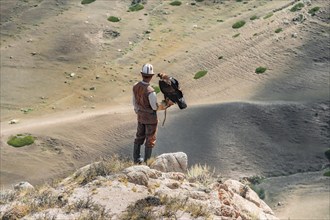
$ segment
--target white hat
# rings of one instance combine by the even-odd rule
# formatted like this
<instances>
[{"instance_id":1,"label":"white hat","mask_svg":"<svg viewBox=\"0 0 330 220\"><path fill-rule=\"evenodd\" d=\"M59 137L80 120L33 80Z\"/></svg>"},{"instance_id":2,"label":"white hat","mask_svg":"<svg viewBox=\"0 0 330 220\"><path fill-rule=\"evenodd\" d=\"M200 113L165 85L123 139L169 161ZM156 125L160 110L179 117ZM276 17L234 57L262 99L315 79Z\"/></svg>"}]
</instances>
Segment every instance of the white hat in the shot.
<instances>
[{"instance_id":1,"label":"white hat","mask_svg":"<svg viewBox=\"0 0 330 220\"><path fill-rule=\"evenodd\" d=\"M141 74L148 75L154 75L153 68L153 66L151 64L147 63L148 64L144 64L141 71Z\"/></svg>"}]
</instances>

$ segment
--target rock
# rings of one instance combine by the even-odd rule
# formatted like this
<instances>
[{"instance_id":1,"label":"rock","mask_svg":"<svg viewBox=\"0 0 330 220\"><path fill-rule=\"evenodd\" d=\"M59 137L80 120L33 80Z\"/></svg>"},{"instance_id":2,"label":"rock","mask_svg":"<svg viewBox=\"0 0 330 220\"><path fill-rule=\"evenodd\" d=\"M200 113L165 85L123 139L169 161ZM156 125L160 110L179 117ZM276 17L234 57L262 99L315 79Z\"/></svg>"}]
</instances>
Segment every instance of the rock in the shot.
<instances>
[{"instance_id":1,"label":"rock","mask_svg":"<svg viewBox=\"0 0 330 220\"><path fill-rule=\"evenodd\" d=\"M101 77L98 75L97 74L95 78L98 79Z\"/></svg>"},{"instance_id":2,"label":"rock","mask_svg":"<svg viewBox=\"0 0 330 220\"><path fill-rule=\"evenodd\" d=\"M96 87L93 86L92 88L91 86L89 90L96 90Z\"/></svg>"},{"instance_id":3,"label":"rock","mask_svg":"<svg viewBox=\"0 0 330 220\"><path fill-rule=\"evenodd\" d=\"M24 182L21 182L15 185L14 188L16 190L33 190L34 188L30 183L26 182L22 181Z\"/></svg>"},{"instance_id":4,"label":"rock","mask_svg":"<svg viewBox=\"0 0 330 220\"><path fill-rule=\"evenodd\" d=\"M74 77L75 75L75 73L73 71L71 74L70 72L70 77Z\"/></svg>"},{"instance_id":5,"label":"rock","mask_svg":"<svg viewBox=\"0 0 330 220\"><path fill-rule=\"evenodd\" d=\"M14 119L13 119L9 121L9 124L17 124L19 121L20 120Z\"/></svg>"},{"instance_id":6,"label":"rock","mask_svg":"<svg viewBox=\"0 0 330 220\"><path fill-rule=\"evenodd\" d=\"M298 37L297 33L293 33L292 36L292 38L297 38Z\"/></svg>"},{"instance_id":7,"label":"rock","mask_svg":"<svg viewBox=\"0 0 330 220\"><path fill-rule=\"evenodd\" d=\"M187 156L185 153L181 152L176 152L178 153L169 153L163 154L155 158L157 159L149 166L153 169L154 169L158 170L162 172L186 172L188 164L188 161Z\"/></svg>"},{"instance_id":8,"label":"rock","mask_svg":"<svg viewBox=\"0 0 330 220\"><path fill-rule=\"evenodd\" d=\"M31 56L32 54L33 56L37 54L37 52L31 52Z\"/></svg>"},{"instance_id":9,"label":"rock","mask_svg":"<svg viewBox=\"0 0 330 220\"><path fill-rule=\"evenodd\" d=\"M147 166L143 165L139 165L135 166L132 166L128 168L126 168L123 172L128 178L129 182L134 183L140 185L148 186L148 184L149 178L153 178L155 179L161 176L161 173L156 170L151 169Z\"/></svg>"}]
</instances>

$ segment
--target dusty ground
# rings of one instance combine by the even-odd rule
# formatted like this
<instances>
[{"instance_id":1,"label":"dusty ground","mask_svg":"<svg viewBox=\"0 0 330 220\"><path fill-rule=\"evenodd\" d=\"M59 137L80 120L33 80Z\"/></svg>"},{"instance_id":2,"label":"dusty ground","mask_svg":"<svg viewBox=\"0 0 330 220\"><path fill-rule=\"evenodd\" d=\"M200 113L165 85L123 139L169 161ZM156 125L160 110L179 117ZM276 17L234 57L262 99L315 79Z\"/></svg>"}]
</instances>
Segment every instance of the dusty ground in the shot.
<instances>
[{"instance_id":1,"label":"dusty ground","mask_svg":"<svg viewBox=\"0 0 330 220\"><path fill-rule=\"evenodd\" d=\"M317 171L327 162L323 154L329 145L329 59L330 55L329 28L329 1L316 0L299 12L293 13L286 7L267 19L262 18L273 10L281 7L291 1L250 0L245 2L225 1L221 3L206 1L193 6L187 0L179 7L169 6L170 1L149 0L144 10L137 12L126 12L131 1L97 1L84 7L79 1L51 0L14 1L1 1L1 186L6 187L23 179L35 184L61 176L95 160L102 155L117 152L130 157L135 130L135 116L130 105L132 84L139 79L139 72L143 63L151 61L157 72L167 72L180 80L188 103L189 108L181 112L175 106L170 109L165 127L159 127L157 153L184 150L191 159L190 163L208 163L223 175L237 179L242 176L260 174L267 176L291 175L295 173ZM291 212L290 219L300 218L304 204L300 198L308 192L309 199L317 204L330 203L327 199L329 180L325 179L320 186L323 190L321 196L311 182L306 189L297 188L288 198L284 192L276 200L288 200L278 211L278 215L284 218ZM6 145L8 136L19 133L31 133L37 137L37 142L32 146L16 149ZM193 79L195 72L208 69L206 76L198 80ZM241 18L247 22L244 27L237 29L230 27ZM316 6L322 7L315 17L310 16L306 11ZM107 21L109 15L119 16L121 20L118 24ZM259 66L265 66L269 69L263 74L257 74L253 71ZM307 18L303 23L291 21L301 13ZM320 218L310 212L304 215L307 219ZM7 124L10 119L18 119L20 123L13 125ZM326 206L318 206L323 208L323 217L327 218ZM261 18L253 21L249 19L254 14ZM112 37L112 31L120 32L120 36ZM278 28L284 29L279 34L273 32ZM297 38L291 36L297 32ZM232 37L239 32L239 37ZM152 82L157 85L157 78Z\"/></svg>"}]
</instances>

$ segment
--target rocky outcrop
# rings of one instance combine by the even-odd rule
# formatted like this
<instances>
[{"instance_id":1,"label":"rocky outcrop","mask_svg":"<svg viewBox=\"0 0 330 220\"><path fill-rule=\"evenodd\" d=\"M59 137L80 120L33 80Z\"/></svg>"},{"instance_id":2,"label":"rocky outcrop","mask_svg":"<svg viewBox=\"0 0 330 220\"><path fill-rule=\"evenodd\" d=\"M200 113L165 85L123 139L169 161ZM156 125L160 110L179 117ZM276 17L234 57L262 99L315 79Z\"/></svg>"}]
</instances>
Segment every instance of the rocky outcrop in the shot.
<instances>
[{"instance_id":1,"label":"rocky outcrop","mask_svg":"<svg viewBox=\"0 0 330 220\"><path fill-rule=\"evenodd\" d=\"M149 166L153 169L154 169L158 170L162 172L186 172L187 170L188 163L188 159L186 154L182 152L178 152L176 153L171 153L163 154L155 158L157 159Z\"/></svg>"},{"instance_id":2,"label":"rocky outcrop","mask_svg":"<svg viewBox=\"0 0 330 220\"><path fill-rule=\"evenodd\" d=\"M210 179L211 184L205 185L205 181L201 182L197 181L190 182L192 172L177 172L177 170L187 170L187 157L185 153L178 153L159 155L151 167L144 165L137 165L128 167L118 172L114 173L105 162L97 162L82 168L55 186L47 186L35 188L27 183L21 183L14 187L20 190L9 192L1 197L1 204L7 204L0 207L0 219L13 219L17 218L30 219L86 219L160 219L166 218L173 219L224 219L247 220L254 219L273 220L277 219L273 212L265 202L261 200L255 192L246 185L234 180L218 181L214 179ZM118 163L111 160L111 164Z\"/></svg>"}]
</instances>

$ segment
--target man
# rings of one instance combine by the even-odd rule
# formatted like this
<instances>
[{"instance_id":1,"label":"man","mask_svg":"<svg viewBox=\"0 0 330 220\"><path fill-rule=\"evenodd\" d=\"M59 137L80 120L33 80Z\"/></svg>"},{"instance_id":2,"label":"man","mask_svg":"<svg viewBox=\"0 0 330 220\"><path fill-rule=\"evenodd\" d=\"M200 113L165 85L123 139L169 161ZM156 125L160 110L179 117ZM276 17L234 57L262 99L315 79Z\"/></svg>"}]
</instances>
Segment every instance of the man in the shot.
<instances>
[{"instance_id":1,"label":"man","mask_svg":"<svg viewBox=\"0 0 330 220\"><path fill-rule=\"evenodd\" d=\"M151 156L153 147L155 146L156 140L156 136L158 120L156 110L164 110L174 103L166 103L158 104L156 94L153 88L149 84L151 80L154 75L153 66L148 63L143 66L141 72L142 80L133 86L133 103L134 109L137 115L138 124L137 129L136 137L134 143L133 158L135 163L141 164L144 160L145 163ZM145 154L143 159L140 154L141 146L145 141Z\"/></svg>"}]
</instances>

